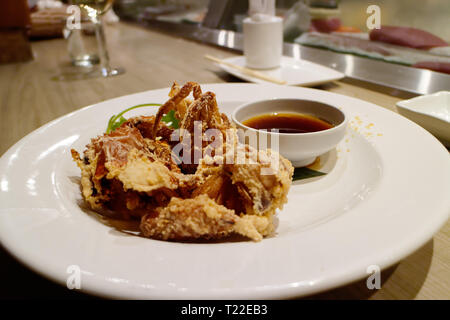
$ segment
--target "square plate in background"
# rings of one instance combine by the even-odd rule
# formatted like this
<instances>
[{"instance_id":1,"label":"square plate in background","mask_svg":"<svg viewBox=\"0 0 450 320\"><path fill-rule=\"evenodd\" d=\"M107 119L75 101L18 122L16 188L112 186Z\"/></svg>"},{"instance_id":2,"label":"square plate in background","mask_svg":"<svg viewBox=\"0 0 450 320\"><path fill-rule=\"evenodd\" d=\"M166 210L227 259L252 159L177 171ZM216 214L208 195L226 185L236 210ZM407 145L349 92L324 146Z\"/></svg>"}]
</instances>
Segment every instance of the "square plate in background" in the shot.
<instances>
[{"instance_id":1,"label":"square plate in background","mask_svg":"<svg viewBox=\"0 0 450 320\"><path fill-rule=\"evenodd\" d=\"M304 60L300 60L290 57L283 56L280 67L274 69L264 70L254 70L268 75L278 79L286 81L286 85L313 86L341 79L346 76L344 74L331 68L326 67L321 65ZM239 78L253 83L266 84L270 82L257 78L253 77L226 65L218 64L223 70ZM224 59L224 61L244 67L246 67L246 60L244 56L231 57L233 58Z\"/></svg>"}]
</instances>

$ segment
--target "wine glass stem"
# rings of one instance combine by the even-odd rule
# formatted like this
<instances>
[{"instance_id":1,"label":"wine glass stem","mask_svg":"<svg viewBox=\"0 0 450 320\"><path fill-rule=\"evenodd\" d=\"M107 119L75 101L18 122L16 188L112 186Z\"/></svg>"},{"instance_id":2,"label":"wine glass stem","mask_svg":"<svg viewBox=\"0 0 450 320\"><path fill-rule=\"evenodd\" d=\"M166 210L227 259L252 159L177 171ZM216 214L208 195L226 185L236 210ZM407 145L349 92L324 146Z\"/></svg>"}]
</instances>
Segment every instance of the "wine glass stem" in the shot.
<instances>
[{"instance_id":1,"label":"wine glass stem","mask_svg":"<svg viewBox=\"0 0 450 320\"><path fill-rule=\"evenodd\" d=\"M97 16L94 20L95 25L95 29L98 46L100 62L101 70L103 76L106 77L110 75L111 71L110 63L109 59L109 55L107 50L106 41L104 30L102 20L100 16Z\"/></svg>"}]
</instances>

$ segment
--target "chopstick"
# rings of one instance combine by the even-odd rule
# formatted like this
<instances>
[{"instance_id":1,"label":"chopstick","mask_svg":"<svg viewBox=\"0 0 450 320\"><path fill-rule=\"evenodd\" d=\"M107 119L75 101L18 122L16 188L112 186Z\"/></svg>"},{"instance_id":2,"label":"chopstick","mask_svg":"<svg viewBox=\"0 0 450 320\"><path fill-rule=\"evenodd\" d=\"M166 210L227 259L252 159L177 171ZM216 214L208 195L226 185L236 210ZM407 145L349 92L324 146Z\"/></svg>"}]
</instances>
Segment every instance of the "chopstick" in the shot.
<instances>
[{"instance_id":1,"label":"chopstick","mask_svg":"<svg viewBox=\"0 0 450 320\"><path fill-rule=\"evenodd\" d=\"M286 81L275 78L267 75L261 72L257 71L244 67L231 63L210 55L203 56L207 59L217 63L225 65L240 71L245 74L253 77L261 79L267 81L282 85L286 84Z\"/></svg>"}]
</instances>

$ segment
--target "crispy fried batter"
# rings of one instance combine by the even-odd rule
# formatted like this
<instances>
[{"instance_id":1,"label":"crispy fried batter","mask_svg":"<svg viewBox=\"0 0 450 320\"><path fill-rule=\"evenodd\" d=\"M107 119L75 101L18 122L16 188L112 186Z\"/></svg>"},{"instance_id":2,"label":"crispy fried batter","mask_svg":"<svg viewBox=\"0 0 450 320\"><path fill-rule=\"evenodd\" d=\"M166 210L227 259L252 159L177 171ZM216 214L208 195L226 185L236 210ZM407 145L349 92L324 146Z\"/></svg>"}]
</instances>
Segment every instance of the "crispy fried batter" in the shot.
<instances>
[{"instance_id":1,"label":"crispy fried batter","mask_svg":"<svg viewBox=\"0 0 450 320\"><path fill-rule=\"evenodd\" d=\"M247 145L239 144L236 132L226 116L219 112L214 92L202 93L200 86L194 82L189 82L180 88L175 82L169 94L170 98L158 111L157 116L144 116L131 118L111 133L92 139L81 158L77 151L72 150L72 157L81 170L82 195L94 210L109 209L122 214L126 218L141 218L141 231L144 236L164 240L204 239L222 238L232 233L236 233L258 241L274 231L273 218L277 209L281 209L287 198L293 172L291 163L277 153L270 150L258 151ZM217 129L221 133L219 149L211 148L207 141L202 141L200 153L204 155L199 164L176 164L173 149L176 145L170 139L174 131L161 122L162 116L171 110L176 110L176 115L181 121L181 129L193 134L197 120L202 124L202 135L209 129ZM181 141L191 152L195 151L193 141ZM192 91L195 100L191 102L187 98Z\"/></svg>"},{"instance_id":2,"label":"crispy fried batter","mask_svg":"<svg viewBox=\"0 0 450 320\"><path fill-rule=\"evenodd\" d=\"M176 111L175 116L180 120L184 118L188 107L192 101L186 98L176 105ZM172 98L176 96L180 91L181 89L178 84L177 82L174 82L169 93L169 97ZM201 94L201 92L196 92L197 95Z\"/></svg>"},{"instance_id":3,"label":"crispy fried batter","mask_svg":"<svg viewBox=\"0 0 450 320\"><path fill-rule=\"evenodd\" d=\"M162 188L173 189L177 188L175 175L180 171L171 158L171 152L168 145L160 141L145 139L136 128L127 125L123 125L113 132L91 140L84 153L83 160L75 150L71 150L73 158L81 170L81 183L83 196L93 209L97 210L103 208L108 202L112 201L112 195L117 198L117 192L111 192L111 180L117 179L123 186L123 191L150 192L158 185ZM144 173L138 172L137 168L145 168ZM144 188L147 182L147 189Z\"/></svg>"},{"instance_id":4,"label":"crispy fried batter","mask_svg":"<svg viewBox=\"0 0 450 320\"><path fill-rule=\"evenodd\" d=\"M197 121L202 122L203 128L204 130L209 129L216 128L220 130L225 134L225 130L229 128L230 126L229 122L224 120L218 109L216 98L214 93L210 92L206 92L206 93L202 95L189 106L181 124L181 128L190 132L194 132L194 123Z\"/></svg>"},{"instance_id":5,"label":"crispy fried batter","mask_svg":"<svg viewBox=\"0 0 450 320\"><path fill-rule=\"evenodd\" d=\"M225 115L220 114L217 104L215 94L211 92L207 92L202 95L189 106L185 116L181 124L181 130L187 131L191 137L195 135L195 131L204 136L207 131L212 132L210 129L217 129L221 140L222 141L215 141L221 145L226 141L226 130L231 128L230 123ZM183 172L190 173L194 173L196 170L198 165L195 161L195 153L204 154L205 148L208 148L208 141L203 141L201 144L201 151L200 146L196 145L194 139L184 140L182 134L181 138L181 142L187 149L191 150L190 155L191 159L190 163L183 163L181 166ZM211 149L206 152L214 155L215 150Z\"/></svg>"},{"instance_id":6,"label":"crispy fried batter","mask_svg":"<svg viewBox=\"0 0 450 320\"><path fill-rule=\"evenodd\" d=\"M141 116L137 117L134 117L127 120L122 126L127 126L134 127L140 131L141 135L145 138L151 139L152 132L155 121L155 116ZM157 129L156 137L161 138L160 141L163 141L170 145L170 137L174 130L168 127L164 122L160 122Z\"/></svg>"},{"instance_id":7,"label":"crispy fried batter","mask_svg":"<svg viewBox=\"0 0 450 320\"><path fill-rule=\"evenodd\" d=\"M292 177L294 169L289 161L271 150L260 150L259 152L250 146L242 144L238 146L238 154L245 154L245 163L226 164L225 169L230 172L233 184L237 186L239 192L244 200L247 214L268 215L274 214L276 209L281 209L287 201L287 194L291 185Z\"/></svg>"},{"instance_id":8,"label":"crispy fried batter","mask_svg":"<svg viewBox=\"0 0 450 320\"><path fill-rule=\"evenodd\" d=\"M173 198L166 207L158 208L155 213L148 214L142 217L140 228L144 236L162 240L183 240L203 238L206 239L211 239L224 237L232 233L237 233L256 241L261 240L263 236L268 234L273 231L271 219L267 217L249 216L239 217L232 211L217 203L206 195L200 195L191 199L187 199Z\"/></svg>"},{"instance_id":9,"label":"crispy fried batter","mask_svg":"<svg viewBox=\"0 0 450 320\"><path fill-rule=\"evenodd\" d=\"M131 190L149 193L158 189L165 188L170 190L177 189L178 185L178 180L175 172L166 167L163 162L157 160L152 162L145 153L136 149L132 149L128 154L127 160L124 165L118 166L113 162L107 162L105 166L108 172L106 179L118 179L123 185L124 190Z\"/></svg>"},{"instance_id":10,"label":"crispy fried batter","mask_svg":"<svg viewBox=\"0 0 450 320\"><path fill-rule=\"evenodd\" d=\"M180 104L184 107L186 102L183 100L188 97L191 92L193 91L194 98L196 99L200 98L201 94L202 94L200 86L195 82L187 82L182 88L178 90L175 83L175 87L172 87L173 93L172 91L173 96L166 103L161 106L156 115L156 116L152 132L150 138L155 139L157 135L157 130L160 122L164 114L166 114L171 110L176 110L178 105ZM179 108L182 109L183 107Z\"/></svg>"},{"instance_id":11,"label":"crispy fried batter","mask_svg":"<svg viewBox=\"0 0 450 320\"><path fill-rule=\"evenodd\" d=\"M192 199L187 199L173 198L166 207L157 209L155 213L148 214L141 219L141 229L144 236L164 240L177 240L201 238L209 239L223 237L229 234L233 231L233 227L239 217L235 215L233 211L219 205L214 201L205 195L201 195Z\"/></svg>"}]
</instances>

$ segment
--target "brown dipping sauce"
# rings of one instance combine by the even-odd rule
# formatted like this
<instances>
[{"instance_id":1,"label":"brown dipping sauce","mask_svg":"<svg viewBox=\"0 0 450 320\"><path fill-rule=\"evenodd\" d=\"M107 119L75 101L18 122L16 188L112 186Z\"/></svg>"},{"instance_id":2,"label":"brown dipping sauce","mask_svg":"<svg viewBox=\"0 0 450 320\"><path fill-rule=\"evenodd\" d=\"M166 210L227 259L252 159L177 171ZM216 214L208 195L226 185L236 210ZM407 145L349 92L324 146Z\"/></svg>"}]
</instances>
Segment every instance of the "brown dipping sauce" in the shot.
<instances>
[{"instance_id":1,"label":"brown dipping sauce","mask_svg":"<svg viewBox=\"0 0 450 320\"><path fill-rule=\"evenodd\" d=\"M326 121L310 115L302 114L280 113L274 113L270 114L266 114L253 117L244 121L243 124L254 129L265 129L269 130L274 129L278 129L280 133L304 133L321 131L329 129L333 127L333 125Z\"/></svg>"}]
</instances>

